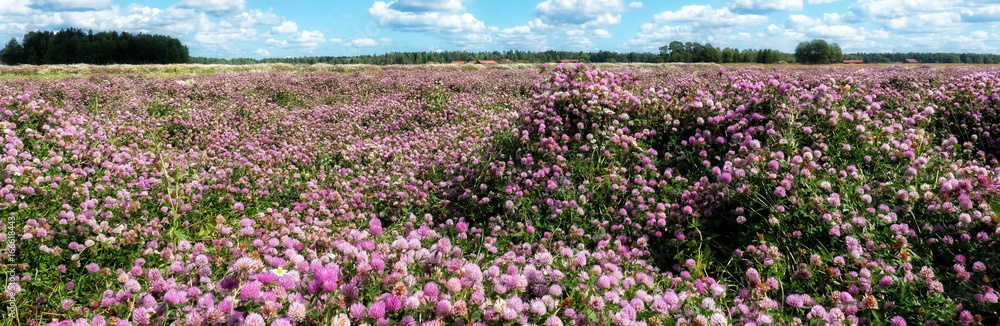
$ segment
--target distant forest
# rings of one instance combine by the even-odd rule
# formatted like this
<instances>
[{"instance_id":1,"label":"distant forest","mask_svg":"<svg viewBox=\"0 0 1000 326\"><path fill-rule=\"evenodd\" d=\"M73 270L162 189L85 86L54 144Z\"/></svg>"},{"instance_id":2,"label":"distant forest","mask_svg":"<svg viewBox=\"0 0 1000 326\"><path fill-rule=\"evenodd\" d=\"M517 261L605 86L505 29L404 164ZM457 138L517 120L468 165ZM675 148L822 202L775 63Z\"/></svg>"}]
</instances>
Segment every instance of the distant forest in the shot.
<instances>
[{"instance_id":1,"label":"distant forest","mask_svg":"<svg viewBox=\"0 0 1000 326\"><path fill-rule=\"evenodd\" d=\"M96 64L155 64L188 63L191 59L187 48L178 39L162 35L132 34L125 32L101 32L94 34L91 30L85 33L80 29L71 28L57 32L35 31L25 34L21 43L12 38L0 52L0 62L10 65L23 64L41 65L46 64L75 64L79 63Z\"/></svg>"},{"instance_id":2,"label":"distant forest","mask_svg":"<svg viewBox=\"0 0 1000 326\"><path fill-rule=\"evenodd\" d=\"M590 52L549 51L539 52L530 52L514 50L507 51L490 51L478 52L456 51L428 52L394 52L378 55L346 56L320 56L258 59L248 58L223 59L200 57L193 57L190 63L213 64L247 64L270 63L311 64L369 64L378 65L403 64L450 63L456 61L493 60L499 62L503 60L519 63L539 63L552 62L563 59L572 59L584 62L662 62L663 58L654 53L640 53L636 52L622 53L608 51Z\"/></svg>"},{"instance_id":3,"label":"distant forest","mask_svg":"<svg viewBox=\"0 0 1000 326\"><path fill-rule=\"evenodd\" d=\"M392 52L380 55L346 56L321 56L257 59L247 58L224 59L201 57L191 57L191 63L202 64L247 64L270 63L309 64L369 64L378 65L401 64L449 63L457 61L491 60L499 62L506 60L515 63L545 63L560 60L578 60L582 62L605 63L644 63L689 62L746 63L776 63L781 61L794 62L794 55L775 50L765 49L760 50L752 49L741 50L729 48L716 48L709 44L675 42L661 48L661 53L637 52L622 53L609 51L587 52L551 51L537 52L529 52L516 50L484 52L450 51L434 52Z\"/></svg>"},{"instance_id":4,"label":"distant forest","mask_svg":"<svg viewBox=\"0 0 1000 326\"><path fill-rule=\"evenodd\" d=\"M845 60L849 59L862 60L866 63L882 63L903 62L907 59L913 59L921 63L954 63L977 64L993 64L1000 63L1000 55L996 54L956 53L855 53L843 55Z\"/></svg>"},{"instance_id":5,"label":"distant forest","mask_svg":"<svg viewBox=\"0 0 1000 326\"><path fill-rule=\"evenodd\" d=\"M668 62L691 63L701 62L716 63L760 63L764 64L801 62L795 55L771 49L751 49L719 48L709 44L674 41L659 48L659 53L639 52L622 53L609 51L587 52L554 51L532 52L515 50L474 52L462 51L420 52L391 52L379 55L341 56L318 56L256 59L250 58L225 59L190 56L187 48L178 39L166 36L123 32L85 32L80 29L71 28L57 32L35 31L25 34L20 43L12 38L0 52L0 63L8 65L27 64L159 64L182 63L207 64L248 64L271 63L310 64L367 64L378 65L401 64L448 63L456 61L493 60L499 63L543 63L561 60L577 60L581 62L608 63L659 63ZM909 58L921 63L1000 64L1000 54L953 53L854 53L841 55L843 60L862 60L866 63L883 63L904 62ZM825 60L811 63L838 63L841 57L838 53L835 61Z\"/></svg>"}]
</instances>

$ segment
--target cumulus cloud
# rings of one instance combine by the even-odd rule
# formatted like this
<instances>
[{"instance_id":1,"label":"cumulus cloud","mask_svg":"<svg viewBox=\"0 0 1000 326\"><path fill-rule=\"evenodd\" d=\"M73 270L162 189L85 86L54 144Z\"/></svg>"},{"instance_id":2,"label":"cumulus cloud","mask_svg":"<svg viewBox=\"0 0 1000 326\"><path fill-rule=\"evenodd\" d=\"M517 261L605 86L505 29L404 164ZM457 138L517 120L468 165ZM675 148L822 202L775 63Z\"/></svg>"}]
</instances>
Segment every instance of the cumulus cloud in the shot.
<instances>
[{"instance_id":1,"label":"cumulus cloud","mask_svg":"<svg viewBox=\"0 0 1000 326\"><path fill-rule=\"evenodd\" d=\"M376 46L378 45L376 41L372 39L368 38L357 38L348 43L352 46L359 47L371 47Z\"/></svg>"},{"instance_id":2,"label":"cumulus cloud","mask_svg":"<svg viewBox=\"0 0 1000 326\"><path fill-rule=\"evenodd\" d=\"M566 38L566 40L561 48L570 51L596 51L597 49L596 45L592 41L587 38L582 36L574 35Z\"/></svg>"},{"instance_id":3,"label":"cumulus cloud","mask_svg":"<svg viewBox=\"0 0 1000 326\"><path fill-rule=\"evenodd\" d=\"M606 30L602 29L597 29L592 32L596 35L595 36L603 38L608 38L612 37L612 34Z\"/></svg>"},{"instance_id":4,"label":"cumulus cloud","mask_svg":"<svg viewBox=\"0 0 1000 326\"><path fill-rule=\"evenodd\" d=\"M457 0L397 0L394 3L396 9L400 11L409 12L454 12L452 13L462 12L466 10L461 1Z\"/></svg>"},{"instance_id":5,"label":"cumulus cloud","mask_svg":"<svg viewBox=\"0 0 1000 326\"><path fill-rule=\"evenodd\" d=\"M244 10L246 4L246 0L181 0L176 6L179 8L193 9L194 10L220 14L232 12L236 12Z\"/></svg>"},{"instance_id":6,"label":"cumulus cloud","mask_svg":"<svg viewBox=\"0 0 1000 326\"><path fill-rule=\"evenodd\" d=\"M31 7L45 11L84 11L105 9L111 6L113 0L36 0L31 3ZM0 1L0 4L4 4L8 1Z\"/></svg>"},{"instance_id":7,"label":"cumulus cloud","mask_svg":"<svg viewBox=\"0 0 1000 326\"><path fill-rule=\"evenodd\" d=\"M276 33L283 34L289 34L294 33L298 31L298 27L296 23L291 21L286 21L279 25L272 27L272 31Z\"/></svg>"},{"instance_id":8,"label":"cumulus cloud","mask_svg":"<svg viewBox=\"0 0 1000 326\"><path fill-rule=\"evenodd\" d=\"M893 19L907 16L914 13L923 12L937 12L949 10L954 7L956 1L922 0L861 0L849 7L849 12L856 20L861 21L873 19Z\"/></svg>"},{"instance_id":9,"label":"cumulus cloud","mask_svg":"<svg viewBox=\"0 0 1000 326\"><path fill-rule=\"evenodd\" d=\"M963 21L972 23L993 22L1000 22L1000 5L985 5L969 8L965 8L960 11L959 12Z\"/></svg>"},{"instance_id":10,"label":"cumulus cloud","mask_svg":"<svg viewBox=\"0 0 1000 326\"><path fill-rule=\"evenodd\" d=\"M531 51L544 51L549 49L549 36L535 33L535 29L544 29L548 26L528 23L528 25L509 28L500 30L495 39L498 44L504 48L511 49L521 49Z\"/></svg>"},{"instance_id":11,"label":"cumulus cloud","mask_svg":"<svg viewBox=\"0 0 1000 326\"><path fill-rule=\"evenodd\" d=\"M477 19L471 13L465 12L465 8L459 0L402 0L393 2L375 2L369 9L369 15L381 26L401 31L431 33L442 36L455 44L471 47L475 47L492 39L488 34L492 31L483 22Z\"/></svg>"},{"instance_id":12,"label":"cumulus cloud","mask_svg":"<svg viewBox=\"0 0 1000 326\"><path fill-rule=\"evenodd\" d=\"M657 52L658 48L672 41L695 41L702 43L733 44L750 40L752 36L748 33L735 31L735 29L762 25L768 22L768 18L764 15L735 13L726 7L716 9L708 5L689 5L674 11L665 11L655 15L652 22L642 24L639 31L635 37L625 42L624 47L630 50ZM760 47L758 43L751 47Z\"/></svg>"},{"instance_id":13,"label":"cumulus cloud","mask_svg":"<svg viewBox=\"0 0 1000 326\"><path fill-rule=\"evenodd\" d=\"M768 20L767 16L752 14L741 14L735 13L726 8L713 9L710 5L690 5L682 7L679 11L665 11L654 16L654 22L659 23L689 23L696 26L700 26L720 28L737 27L745 27L765 24Z\"/></svg>"},{"instance_id":14,"label":"cumulus cloud","mask_svg":"<svg viewBox=\"0 0 1000 326\"><path fill-rule=\"evenodd\" d=\"M268 51L262 48L259 48L254 51L255 55L256 54L263 57L267 57L271 56L271 53Z\"/></svg>"},{"instance_id":15,"label":"cumulus cloud","mask_svg":"<svg viewBox=\"0 0 1000 326\"><path fill-rule=\"evenodd\" d=\"M641 2L630 2L628 5L629 8L636 9L640 9L644 7L644 4Z\"/></svg>"},{"instance_id":16,"label":"cumulus cloud","mask_svg":"<svg viewBox=\"0 0 1000 326\"><path fill-rule=\"evenodd\" d=\"M802 10L803 6L802 0L732 0L728 5L729 8L735 12L742 13L763 13L777 11L797 11Z\"/></svg>"},{"instance_id":17,"label":"cumulus cloud","mask_svg":"<svg viewBox=\"0 0 1000 326\"><path fill-rule=\"evenodd\" d=\"M599 26L607 26L616 24L621 21L621 15L617 13L625 12L625 5L623 0L547 0L538 4L534 9L535 15L547 24L571 24Z\"/></svg>"},{"instance_id":18,"label":"cumulus cloud","mask_svg":"<svg viewBox=\"0 0 1000 326\"><path fill-rule=\"evenodd\" d=\"M458 33L465 32L480 32L486 29L485 24L475 18L472 14L466 13L432 12L408 12L398 10L392 7L392 3L377 2L369 9L369 13L377 20L380 25L389 27L400 30L421 32L438 31Z\"/></svg>"}]
</instances>

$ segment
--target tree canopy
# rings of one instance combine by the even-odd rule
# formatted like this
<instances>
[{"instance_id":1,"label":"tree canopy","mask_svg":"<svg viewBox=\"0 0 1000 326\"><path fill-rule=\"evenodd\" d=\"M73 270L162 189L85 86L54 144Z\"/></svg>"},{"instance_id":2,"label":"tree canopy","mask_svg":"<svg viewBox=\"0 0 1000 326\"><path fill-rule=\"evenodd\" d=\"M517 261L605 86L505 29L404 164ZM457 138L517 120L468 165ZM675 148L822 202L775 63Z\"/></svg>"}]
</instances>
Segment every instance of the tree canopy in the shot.
<instances>
[{"instance_id":1,"label":"tree canopy","mask_svg":"<svg viewBox=\"0 0 1000 326\"><path fill-rule=\"evenodd\" d=\"M660 47L660 55L664 62L702 62L725 63L766 63L770 64L782 61L787 62L792 62L793 58L790 54L784 53L777 50L767 49L750 49L740 50L732 48L716 48L709 43L704 45L696 42L687 42L673 41L667 45Z\"/></svg>"},{"instance_id":2,"label":"tree canopy","mask_svg":"<svg viewBox=\"0 0 1000 326\"><path fill-rule=\"evenodd\" d=\"M70 28L58 32L42 31L35 31L25 34L21 43L12 38L0 52L0 62L10 65L23 64L74 64L78 63L97 64L155 64L188 63L190 59L188 48L175 38L161 35L139 34L131 34L127 32L101 32L94 34L92 30L85 33L81 29Z\"/></svg>"},{"instance_id":3,"label":"tree canopy","mask_svg":"<svg viewBox=\"0 0 1000 326\"><path fill-rule=\"evenodd\" d=\"M821 39L815 39L811 41L798 43L794 54L796 62L806 64L822 64L837 63L842 61L843 54L839 44L830 44Z\"/></svg>"}]
</instances>

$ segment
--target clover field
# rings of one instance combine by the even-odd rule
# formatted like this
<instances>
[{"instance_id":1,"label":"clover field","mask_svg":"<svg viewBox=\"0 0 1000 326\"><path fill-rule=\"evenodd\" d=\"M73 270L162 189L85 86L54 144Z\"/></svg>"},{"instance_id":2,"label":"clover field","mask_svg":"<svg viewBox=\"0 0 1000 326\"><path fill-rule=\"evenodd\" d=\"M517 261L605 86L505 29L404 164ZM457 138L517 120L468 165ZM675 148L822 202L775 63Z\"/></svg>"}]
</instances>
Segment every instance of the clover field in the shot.
<instances>
[{"instance_id":1,"label":"clover field","mask_svg":"<svg viewBox=\"0 0 1000 326\"><path fill-rule=\"evenodd\" d=\"M508 70L380 69L350 72L244 72L198 75L96 74L63 79L0 79L0 224L5 287L0 324L11 325L643 325L987 325L1000 323L1000 162L1000 69L993 67L747 67L709 68L597 67L580 65Z\"/></svg>"}]
</instances>

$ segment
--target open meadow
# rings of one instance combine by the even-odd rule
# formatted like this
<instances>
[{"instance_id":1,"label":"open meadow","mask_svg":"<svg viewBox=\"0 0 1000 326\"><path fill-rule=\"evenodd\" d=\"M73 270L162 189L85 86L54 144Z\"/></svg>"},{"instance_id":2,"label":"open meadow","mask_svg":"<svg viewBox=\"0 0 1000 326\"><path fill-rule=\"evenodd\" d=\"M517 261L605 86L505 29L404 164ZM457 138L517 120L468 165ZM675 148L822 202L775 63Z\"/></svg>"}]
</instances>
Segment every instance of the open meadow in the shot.
<instances>
[{"instance_id":1,"label":"open meadow","mask_svg":"<svg viewBox=\"0 0 1000 326\"><path fill-rule=\"evenodd\" d=\"M701 325L997 325L1000 320L1000 68L984 66L678 66L646 65L471 67L300 66L105 68L93 66L0 68L0 224L5 287L0 325Z\"/></svg>"}]
</instances>

